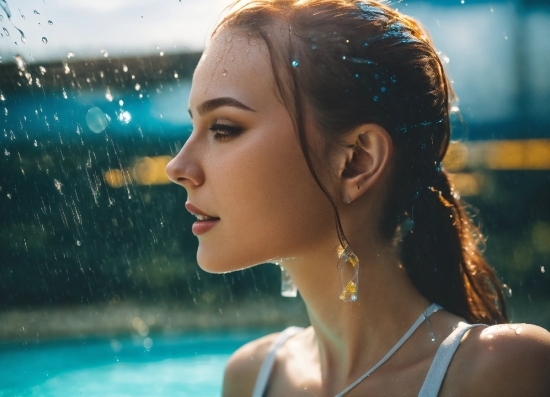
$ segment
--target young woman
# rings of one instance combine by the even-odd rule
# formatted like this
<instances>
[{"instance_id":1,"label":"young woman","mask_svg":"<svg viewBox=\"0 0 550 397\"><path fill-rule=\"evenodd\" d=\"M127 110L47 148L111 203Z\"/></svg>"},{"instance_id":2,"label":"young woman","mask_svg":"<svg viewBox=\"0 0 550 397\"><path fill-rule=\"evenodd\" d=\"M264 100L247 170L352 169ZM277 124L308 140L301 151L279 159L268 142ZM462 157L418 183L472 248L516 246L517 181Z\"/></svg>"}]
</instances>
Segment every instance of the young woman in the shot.
<instances>
[{"instance_id":1,"label":"young woman","mask_svg":"<svg viewBox=\"0 0 550 397\"><path fill-rule=\"evenodd\" d=\"M194 128L184 147L167 167L169 177L188 191L187 209L198 217L192 228L199 241L197 261L206 272L228 272L267 262L282 263L306 303L312 326L302 330L294 328L251 342L237 351L227 365L223 390L225 397L264 396L546 396L550 395L550 333L533 325L508 325L500 283L479 252L480 233L472 226L441 164L450 139L449 109L453 94L430 38L417 22L380 3L368 0L259 0L235 4L217 28L194 74L189 106Z\"/></svg>"}]
</instances>

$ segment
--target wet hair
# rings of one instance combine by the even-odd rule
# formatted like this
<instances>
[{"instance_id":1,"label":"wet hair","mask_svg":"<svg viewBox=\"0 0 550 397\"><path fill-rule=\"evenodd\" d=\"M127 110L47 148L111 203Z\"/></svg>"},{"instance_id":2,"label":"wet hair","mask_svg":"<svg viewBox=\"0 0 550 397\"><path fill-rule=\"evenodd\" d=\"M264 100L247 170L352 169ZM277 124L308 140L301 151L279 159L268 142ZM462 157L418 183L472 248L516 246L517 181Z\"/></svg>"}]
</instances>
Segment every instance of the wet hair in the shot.
<instances>
[{"instance_id":1,"label":"wet hair","mask_svg":"<svg viewBox=\"0 0 550 397\"><path fill-rule=\"evenodd\" d=\"M375 123L385 128L390 135L394 146L390 184L379 228L381 236L390 242L400 234L398 246L402 263L415 287L428 299L473 323L507 323L504 298L498 278L482 256L483 237L469 218L464 206L441 166L450 141L450 107L454 96L437 53L428 34L418 22L379 2L368 0L253 0L235 2L215 30L228 27L239 29L251 36L263 39L267 46L278 92L293 118L303 152L313 176L333 206L340 241L347 242L339 219L335 200L316 176L306 138L306 110L328 143L335 143L360 124Z\"/></svg>"}]
</instances>

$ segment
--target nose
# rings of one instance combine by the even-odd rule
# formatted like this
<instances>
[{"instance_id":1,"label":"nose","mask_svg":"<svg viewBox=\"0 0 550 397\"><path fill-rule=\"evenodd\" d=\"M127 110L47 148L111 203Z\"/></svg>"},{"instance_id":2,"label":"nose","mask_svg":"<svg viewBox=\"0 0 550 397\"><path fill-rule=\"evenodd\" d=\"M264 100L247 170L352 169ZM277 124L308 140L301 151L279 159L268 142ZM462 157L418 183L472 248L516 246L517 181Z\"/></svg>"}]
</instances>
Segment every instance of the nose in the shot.
<instances>
[{"instance_id":1,"label":"nose","mask_svg":"<svg viewBox=\"0 0 550 397\"><path fill-rule=\"evenodd\" d=\"M199 186L204 183L204 172L197 157L200 152L192 147L193 146L192 137L190 137L178 154L166 165L166 173L171 181L182 186L187 189Z\"/></svg>"}]
</instances>

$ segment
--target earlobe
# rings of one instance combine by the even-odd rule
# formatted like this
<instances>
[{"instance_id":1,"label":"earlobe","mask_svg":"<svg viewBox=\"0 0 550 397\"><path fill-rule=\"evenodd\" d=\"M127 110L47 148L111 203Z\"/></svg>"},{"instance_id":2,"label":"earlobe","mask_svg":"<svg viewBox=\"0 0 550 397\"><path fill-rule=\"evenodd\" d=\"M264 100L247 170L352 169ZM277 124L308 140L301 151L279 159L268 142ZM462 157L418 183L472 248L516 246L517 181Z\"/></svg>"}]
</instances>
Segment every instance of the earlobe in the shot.
<instances>
[{"instance_id":1,"label":"earlobe","mask_svg":"<svg viewBox=\"0 0 550 397\"><path fill-rule=\"evenodd\" d=\"M346 137L347 146L345 164L341 174L342 197L347 198L352 202L362 195L376 183L387 167L393 150L393 146L391 138L389 134L384 128L377 124L365 124L356 128L351 134Z\"/></svg>"}]
</instances>

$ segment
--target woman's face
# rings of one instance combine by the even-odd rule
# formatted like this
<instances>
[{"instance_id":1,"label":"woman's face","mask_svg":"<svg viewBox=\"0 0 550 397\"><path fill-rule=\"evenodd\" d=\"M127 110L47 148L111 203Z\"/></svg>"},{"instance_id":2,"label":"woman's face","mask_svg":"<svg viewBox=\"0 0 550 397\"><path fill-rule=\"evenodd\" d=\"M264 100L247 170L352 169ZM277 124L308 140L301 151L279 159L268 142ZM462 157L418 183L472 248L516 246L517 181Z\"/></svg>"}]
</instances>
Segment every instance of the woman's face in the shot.
<instances>
[{"instance_id":1,"label":"woman's face","mask_svg":"<svg viewBox=\"0 0 550 397\"><path fill-rule=\"evenodd\" d=\"M226 272L281 258L300 257L319 247L330 250L337 242L332 209L311 175L301 150L289 112L276 95L276 90L267 48L264 42L232 29L224 29L216 34L203 56L194 74L189 104L193 125L192 134L177 156L168 165L167 172L172 181L183 186L189 195L186 206L192 213L206 215L216 219L196 222L192 227L199 240L197 259L203 269L210 272Z\"/></svg>"}]
</instances>

